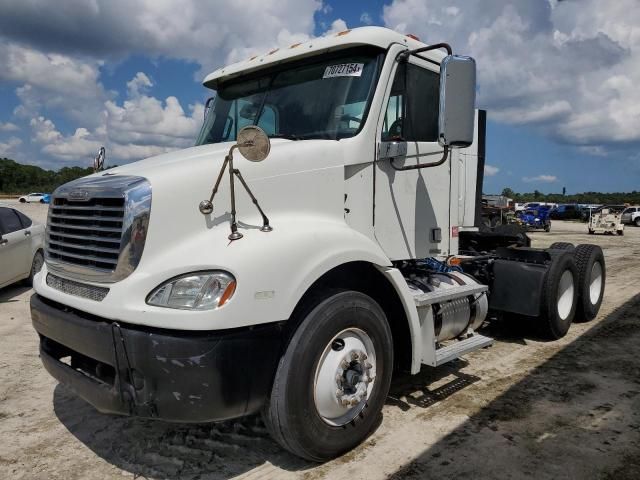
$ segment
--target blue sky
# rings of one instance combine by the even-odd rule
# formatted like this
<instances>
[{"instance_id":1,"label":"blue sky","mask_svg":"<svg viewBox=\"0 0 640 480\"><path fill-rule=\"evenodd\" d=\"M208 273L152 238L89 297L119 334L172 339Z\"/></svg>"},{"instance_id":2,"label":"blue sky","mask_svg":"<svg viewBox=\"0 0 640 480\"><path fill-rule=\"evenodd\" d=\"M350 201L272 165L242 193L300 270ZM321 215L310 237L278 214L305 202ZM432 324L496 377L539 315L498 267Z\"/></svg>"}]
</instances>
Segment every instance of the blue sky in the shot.
<instances>
[{"instance_id":1,"label":"blue sky","mask_svg":"<svg viewBox=\"0 0 640 480\"><path fill-rule=\"evenodd\" d=\"M457 53L473 55L478 65L478 106L488 110L487 165L484 192L499 192L506 186L518 191L571 192L590 191L628 191L640 189L640 96L635 87L640 81L640 14L636 0L621 0L607 4L593 0L540 0L532 3L513 0L438 1L434 0L343 1L331 0L267 0L152 2L137 0L61 0L57 2L6 0L0 6L0 99L0 155L54 169L67 165L88 165L98 145L107 145L108 163L124 163L192 144L202 118L202 104L210 93L199 84L204 75L218 66L329 32L371 24L416 34L428 42L450 41Z\"/></svg>"}]
</instances>

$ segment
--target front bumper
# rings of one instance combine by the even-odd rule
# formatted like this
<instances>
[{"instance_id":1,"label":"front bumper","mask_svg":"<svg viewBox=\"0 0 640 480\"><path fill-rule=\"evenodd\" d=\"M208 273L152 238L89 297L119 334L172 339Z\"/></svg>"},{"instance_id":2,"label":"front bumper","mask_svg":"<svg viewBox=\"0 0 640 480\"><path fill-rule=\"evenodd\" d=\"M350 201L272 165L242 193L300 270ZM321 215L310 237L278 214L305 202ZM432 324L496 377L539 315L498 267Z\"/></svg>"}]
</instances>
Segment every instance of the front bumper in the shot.
<instances>
[{"instance_id":1,"label":"front bumper","mask_svg":"<svg viewBox=\"0 0 640 480\"><path fill-rule=\"evenodd\" d=\"M103 413L140 416L178 422L203 422L227 420L256 412L261 408L269 392L281 352L283 333L283 323L273 323L247 328L219 331L182 331L150 328L115 322L69 308L35 294L31 298L31 310L33 326L40 336L40 355L47 372Z\"/></svg>"}]
</instances>

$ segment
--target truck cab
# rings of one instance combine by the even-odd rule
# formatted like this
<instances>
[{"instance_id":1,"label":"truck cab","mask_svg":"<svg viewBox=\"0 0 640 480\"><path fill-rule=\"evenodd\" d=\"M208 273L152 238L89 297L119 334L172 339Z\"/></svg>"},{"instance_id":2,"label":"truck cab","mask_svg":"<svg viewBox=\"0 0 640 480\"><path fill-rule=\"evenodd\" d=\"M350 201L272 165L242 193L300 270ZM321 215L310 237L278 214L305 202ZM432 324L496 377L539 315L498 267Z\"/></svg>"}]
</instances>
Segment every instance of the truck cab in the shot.
<instances>
[{"instance_id":1,"label":"truck cab","mask_svg":"<svg viewBox=\"0 0 640 480\"><path fill-rule=\"evenodd\" d=\"M120 166L63 185L53 193L49 213L44 267L35 280L31 309L44 366L52 375L102 412L181 422L219 421L260 412L271 434L283 447L304 458L324 462L358 445L377 426L394 371L419 372L422 365L436 367L493 342L477 332L486 319L500 314L538 318L543 333L552 338L564 336L576 314L591 319L597 314L604 289L604 257L596 246L536 250L523 247L527 236L478 231L484 152L485 112L475 110L475 60L453 54L447 44L427 45L412 36L377 27L363 27L277 49L210 73L203 84L215 92L194 147Z\"/></svg>"}]
</instances>

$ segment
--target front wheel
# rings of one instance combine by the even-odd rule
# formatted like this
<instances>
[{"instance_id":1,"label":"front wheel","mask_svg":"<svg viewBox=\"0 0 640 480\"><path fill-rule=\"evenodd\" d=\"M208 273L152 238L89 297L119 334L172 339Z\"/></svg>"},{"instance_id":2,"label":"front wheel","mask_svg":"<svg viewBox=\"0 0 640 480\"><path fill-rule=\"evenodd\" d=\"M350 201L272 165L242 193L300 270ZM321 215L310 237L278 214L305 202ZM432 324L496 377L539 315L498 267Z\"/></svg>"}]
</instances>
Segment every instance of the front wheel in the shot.
<instances>
[{"instance_id":1,"label":"front wheel","mask_svg":"<svg viewBox=\"0 0 640 480\"><path fill-rule=\"evenodd\" d=\"M44 256L42 250L38 250L35 254L33 259L31 268L29 276L25 281L28 286L32 286L34 277L37 273L41 270L44 263Z\"/></svg>"},{"instance_id":2,"label":"front wheel","mask_svg":"<svg viewBox=\"0 0 640 480\"><path fill-rule=\"evenodd\" d=\"M640 227L640 216L638 217L636 217L634 222L636 227Z\"/></svg>"},{"instance_id":3,"label":"front wheel","mask_svg":"<svg viewBox=\"0 0 640 480\"><path fill-rule=\"evenodd\" d=\"M19 201L21 203L26 203L26 199L24 198L20 198Z\"/></svg>"},{"instance_id":4,"label":"front wheel","mask_svg":"<svg viewBox=\"0 0 640 480\"><path fill-rule=\"evenodd\" d=\"M355 447L374 431L380 421L381 413L390 385L393 360L393 343L390 328L383 310L370 296L354 291L327 292L302 320L279 363L270 398L263 415L267 428L278 443L294 454L306 459L319 462L327 461Z\"/></svg>"}]
</instances>

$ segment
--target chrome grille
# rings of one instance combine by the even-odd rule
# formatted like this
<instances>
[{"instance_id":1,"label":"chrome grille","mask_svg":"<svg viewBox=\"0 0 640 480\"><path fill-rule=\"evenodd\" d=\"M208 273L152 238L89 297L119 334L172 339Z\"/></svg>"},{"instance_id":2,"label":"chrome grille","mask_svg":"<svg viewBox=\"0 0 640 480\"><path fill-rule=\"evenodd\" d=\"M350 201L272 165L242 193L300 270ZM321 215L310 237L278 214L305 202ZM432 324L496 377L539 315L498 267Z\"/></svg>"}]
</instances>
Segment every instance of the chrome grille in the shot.
<instances>
[{"instance_id":1,"label":"chrome grille","mask_svg":"<svg viewBox=\"0 0 640 480\"><path fill-rule=\"evenodd\" d=\"M48 235L46 248L50 258L59 260L67 263L107 270L115 270L120 252L124 212L124 197L119 198L94 198L85 202L73 201L67 198L55 198L50 206Z\"/></svg>"},{"instance_id":2,"label":"chrome grille","mask_svg":"<svg viewBox=\"0 0 640 480\"><path fill-rule=\"evenodd\" d=\"M82 284L82 283L67 279L48 273L46 279L47 285L64 293L89 299L95 301L102 301L109 291L109 288Z\"/></svg>"},{"instance_id":3,"label":"chrome grille","mask_svg":"<svg viewBox=\"0 0 640 480\"><path fill-rule=\"evenodd\" d=\"M139 263L145 244L151 206L151 186L147 180L141 177L104 174L100 177L90 176L65 184L54 192L49 210L45 250L45 257L48 269L78 280L100 282L117 282L132 273Z\"/></svg>"}]
</instances>

